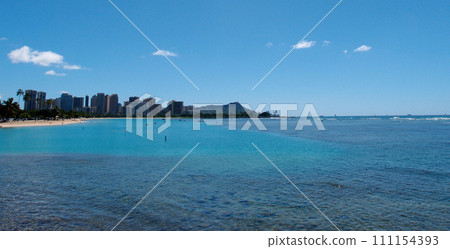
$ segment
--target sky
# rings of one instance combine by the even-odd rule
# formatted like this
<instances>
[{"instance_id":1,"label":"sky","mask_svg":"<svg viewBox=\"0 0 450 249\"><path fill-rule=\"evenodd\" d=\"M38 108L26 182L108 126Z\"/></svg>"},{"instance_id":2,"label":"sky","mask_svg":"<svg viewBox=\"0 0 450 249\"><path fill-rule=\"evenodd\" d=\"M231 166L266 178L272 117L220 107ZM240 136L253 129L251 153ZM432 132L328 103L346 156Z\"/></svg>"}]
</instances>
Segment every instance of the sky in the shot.
<instances>
[{"instance_id":1,"label":"sky","mask_svg":"<svg viewBox=\"0 0 450 249\"><path fill-rule=\"evenodd\" d=\"M261 103L298 103L300 111L305 103L313 103L320 115L361 115L450 114L450 71L449 54L450 30L448 18L450 6L446 0L425 1L413 0L343 0L300 44L299 42L340 0L308 0L262 1L258 0L232 1L204 0L183 1L165 0L156 1L112 0L160 50L159 51L121 15L108 0L90 0L68 1L55 0L41 1L30 0L12 1L0 0L0 98L16 97L17 89L45 91L48 97L56 98L64 91L78 97L102 92L109 94L117 93L121 103L131 96L140 96L146 93L168 100L182 100L187 104L224 104L235 101L249 104L254 108ZM292 51L256 88L252 89L291 49ZM167 56L200 90L196 89L162 54Z\"/></svg>"}]
</instances>

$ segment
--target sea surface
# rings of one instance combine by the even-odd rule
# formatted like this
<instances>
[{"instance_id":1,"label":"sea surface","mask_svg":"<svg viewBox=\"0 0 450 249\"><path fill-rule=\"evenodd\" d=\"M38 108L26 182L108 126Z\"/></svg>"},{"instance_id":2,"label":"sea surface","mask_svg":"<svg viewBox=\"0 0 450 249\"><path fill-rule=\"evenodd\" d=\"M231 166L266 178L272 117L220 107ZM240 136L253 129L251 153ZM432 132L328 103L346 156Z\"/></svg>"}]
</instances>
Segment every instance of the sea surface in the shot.
<instances>
[{"instance_id":1,"label":"sea surface","mask_svg":"<svg viewBox=\"0 0 450 249\"><path fill-rule=\"evenodd\" d=\"M248 119L237 119L237 130L228 130L228 125L209 126L200 121L201 130L193 131L193 123L199 121L189 119L172 120L171 126L152 141L125 131L126 123L125 119L105 120L91 120L81 124L49 127L32 127L0 129L0 230L111 230L169 171L173 170L116 228L116 230L337 230L310 202L313 202L340 230L450 230L450 117L408 117L334 117L324 118L325 131L319 131L313 127L305 127L302 131L294 130L297 120L289 119L287 131L280 131L280 122L276 119L263 120L266 131L257 130L252 122L251 130L239 130ZM310 200L309 202L275 167L280 169ZM155 129L165 120L155 120ZM190 155L185 155L197 145Z\"/></svg>"}]
</instances>

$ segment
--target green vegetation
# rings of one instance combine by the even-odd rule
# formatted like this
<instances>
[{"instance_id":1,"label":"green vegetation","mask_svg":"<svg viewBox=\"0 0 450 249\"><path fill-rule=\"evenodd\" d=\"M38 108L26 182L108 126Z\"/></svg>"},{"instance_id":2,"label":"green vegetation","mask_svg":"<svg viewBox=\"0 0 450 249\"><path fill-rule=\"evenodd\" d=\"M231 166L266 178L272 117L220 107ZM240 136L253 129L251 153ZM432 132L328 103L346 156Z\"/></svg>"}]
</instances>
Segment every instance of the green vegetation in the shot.
<instances>
[{"instance_id":1,"label":"green vegetation","mask_svg":"<svg viewBox=\"0 0 450 249\"><path fill-rule=\"evenodd\" d=\"M0 122L5 122L11 120L49 120L64 119L88 117L94 117L90 114L79 112L69 111L69 112L62 110L57 107L53 107L53 102L50 100L45 103L50 109L43 110L25 111L20 109L19 103L15 102L13 98L10 98L0 103ZM24 101L30 98L25 93L24 97Z\"/></svg>"},{"instance_id":2,"label":"green vegetation","mask_svg":"<svg viewBox=\"0 0 450 249\"><path fill-rule=\"evenodd\" d=\"M9 98L8 100L3 101L3 103L0 103L0 121L6 121L4 120L14 119L18 118L21 113L21 111L18 103L13 101L13 98Z\"/></svg>"},{"instance_id":3,"label":"green vegetation","mask_svg":"<svg viewBox=\"0 0 450 249\"><path fill-rule=\"evenodd\" d=\"M266 111L261 113L257 116L260 118L269 118L273 116L269 111Z\"/></svg>"}]
</instances>

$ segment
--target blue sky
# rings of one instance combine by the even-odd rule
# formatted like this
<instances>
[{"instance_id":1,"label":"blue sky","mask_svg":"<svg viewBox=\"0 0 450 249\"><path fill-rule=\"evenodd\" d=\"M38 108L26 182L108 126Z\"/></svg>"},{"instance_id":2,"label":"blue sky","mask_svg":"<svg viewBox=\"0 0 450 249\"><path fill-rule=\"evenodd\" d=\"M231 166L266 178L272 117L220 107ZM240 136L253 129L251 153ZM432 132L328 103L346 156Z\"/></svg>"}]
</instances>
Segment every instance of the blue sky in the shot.
<instances>
[{"instance_id":1,"label":"blue sky","mask_svg":"<svg viewBox=\"0 0 450 249\"><path fill-rule=\"evenodd\" d=\"M251 88L339 1L320 0L260 1L146 1L114 0L115 4L162 50L172 53L170 58L201 90L196 90L163 56L153 55L156 51L107 0L87 1L36 1L32 0L14 1L0 0L0 92L3 99L14 95L18 88L46 91L49 97L56 97L65 91L77 96L92 95L98 92L118 93L121 103L130 96L138 96L146 92L164 99L184 100L186 104L199 103L225 103L237 101L255 106L259 103L313 103L320 115L445 114L450 112L449 44L450 40L448 15L450 8L448 1L433 1L345 0L305 39L305 43L293 52L252 92ZM365 44L367 51L353 51Z\"/></svg>"}]
</instances>

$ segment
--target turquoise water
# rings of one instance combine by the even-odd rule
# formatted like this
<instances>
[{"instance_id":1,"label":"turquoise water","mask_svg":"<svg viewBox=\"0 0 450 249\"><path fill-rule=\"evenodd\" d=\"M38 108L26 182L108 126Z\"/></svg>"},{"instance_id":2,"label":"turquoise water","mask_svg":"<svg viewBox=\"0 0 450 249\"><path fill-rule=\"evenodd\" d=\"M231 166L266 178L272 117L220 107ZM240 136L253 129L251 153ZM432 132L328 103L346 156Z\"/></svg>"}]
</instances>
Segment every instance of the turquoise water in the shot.
<instances>
[{"instance_id":1,"label":"turquoise water","mask_svg":"<svg viewBox=\"0 0 450 249\"><path fill-rule=\"evenodd\" d=\"M335 230L332 225L256 150L252 143L256 145L342 230L449 230L450 120L421 117L391 118L375 119L362 118L348 119L324 119L326 131L318 131L310 127L302 131L294 131L296 120L289 120L289 131L279 131L279 120L263 120L269 131L229 131L226 126L207 126L202 122L200 131L192 131L192 120L172 120L172 126L153 141L125 132L125 120L93 120L86 123L62 126L0 129L0 230L109 230L190 150L198 143L197 148L118 226L116 230ZM238 128L247 120L239 119Z\"/></svg>"}]
</instances>

